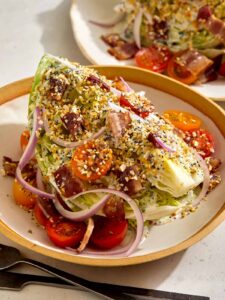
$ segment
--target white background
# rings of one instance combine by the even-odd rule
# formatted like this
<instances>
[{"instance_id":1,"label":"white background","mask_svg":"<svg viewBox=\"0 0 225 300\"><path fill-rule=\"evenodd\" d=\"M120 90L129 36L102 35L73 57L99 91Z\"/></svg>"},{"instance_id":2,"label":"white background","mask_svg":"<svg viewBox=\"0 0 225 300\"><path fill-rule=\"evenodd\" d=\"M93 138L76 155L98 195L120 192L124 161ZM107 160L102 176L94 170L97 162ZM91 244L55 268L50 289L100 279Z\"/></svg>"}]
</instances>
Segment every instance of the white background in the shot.
<instances>
[{"instance_id":1,"label":"white background","mask_svg":"<svg viewBox=\"0 0 225 300\"><path fill-rule=\"evenodd\" d=\"M185 251L161 260L136 266L113 268L86 267L62 262L39 255L18 246L23 254L30 258L38 260L91 280L157 289L185 293L209 296L211 300L225 300L225 222L203 240ZM70 1L54 0L19 0L0 0L0 86L25 77L32 76L42 55L46 52L66 57L73 61L77 61L85 65L89 64L78 48L74 40L71 28L69 16ZM72 290L53 287L30 285L19 292L5 291L0 290L0 300L6 300L19 299L23 300L52 299L56 300L79 299L98 299L89 294ZM35 269L20 267L13 271L17 271L39 274ZM8 239L0 235L0 243L15 245Z\"/></svg>"}]
</instances>

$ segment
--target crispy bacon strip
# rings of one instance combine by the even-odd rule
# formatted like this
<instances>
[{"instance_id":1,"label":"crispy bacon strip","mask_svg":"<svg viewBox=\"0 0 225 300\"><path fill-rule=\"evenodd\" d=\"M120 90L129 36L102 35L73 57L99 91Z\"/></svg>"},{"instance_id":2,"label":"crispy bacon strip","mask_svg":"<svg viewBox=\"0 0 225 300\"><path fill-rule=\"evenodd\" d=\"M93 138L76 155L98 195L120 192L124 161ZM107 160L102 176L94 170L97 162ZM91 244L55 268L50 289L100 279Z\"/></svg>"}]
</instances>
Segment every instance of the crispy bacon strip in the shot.
<instances>
[{"instance_id":1,"label":"crispy bacon strip","mask_svg":"<svg viewBox=\"0 0 225 300\"><path fill-rule=\"evenodd\" d=\"M210 32L221 40L222 43L225 43L225 22L222 20L213 15L211 10L209 6L207 5L206 5L201 8L200 9L198 13L198 17L197 17L200 24L205 24L205 25L209 32Z\"/></svg>"},{"instance_id":2,"label":"crispy bacon strip","mask_svg":"<svg viewBox=\"0 0 225 300\"><path fill-rule=\"evenodd\" d=\"M67 165L63 165L59 167L59 169L54 172L55 181L62 194L66 197L70 197L75 195L83 191L83 185L81 181L73 176L68 166Z\"/></svg>"},{"instance_id":3,"label":"crispy bacon strip","mask_svg":"<svg viewBox=\"0 0 225 300\"><path fill-rule=\"evenodd\" d=\"M107 121L109 125L111 131L114 137L117 138L121 137L124 133L127 128L128 128L131 121L130 115L129 112L110 112L107 117Z\"/></svg>"},{"instance_id":4,"label":"crispy bacon strip","mask_svg":"<svg viewBox=\"0 0 225 300\"><path fill-rule=\"evenodd\" d=\"M186 50L188 51L184 51L182 55L178 57L177 56L176 62L183 67L184 67L190 72L197 77L204 72L207 68L213 64L213 61L209 59L204 55L195 50Z\"/></svg>"},{"instance_id":5,"label":"crispy bacon strip","mask_svg":"<svg viewBox=\"0 0 225 300\"><path fill-rule=\"evenodd\" d=\"M133 42L126 42L125 40L121 39L119 35L117 34L109 34L101 37L104 42L110 46L109 50L108 48L108 53L115 57L119 60L126 60L131 58L134 57L138 50L138 49L135 43Z\"/></svg>"},{"instance_id":6,"label":"crispy bacon strip","mask_svg":"<svg viewBox=\"0 0 225 300\"><path fill-rule=\"evenodd\" d=\"M138 170L137 166L129 166L131 167L127 167L121 175L119 181L122 185L125 192L130 195L133 195L137 193L143 189L140 179L138 177Z\"/></svg>"}]
</instances>

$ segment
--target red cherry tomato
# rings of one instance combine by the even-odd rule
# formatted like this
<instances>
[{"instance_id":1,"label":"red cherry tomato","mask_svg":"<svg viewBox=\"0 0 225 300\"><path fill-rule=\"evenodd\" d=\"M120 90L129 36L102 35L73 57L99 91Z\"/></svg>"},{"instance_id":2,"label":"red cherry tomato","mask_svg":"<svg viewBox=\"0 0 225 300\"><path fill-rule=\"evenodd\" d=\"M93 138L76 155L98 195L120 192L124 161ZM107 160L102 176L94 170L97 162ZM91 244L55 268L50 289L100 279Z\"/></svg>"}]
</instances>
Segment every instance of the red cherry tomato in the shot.
<instances>
[{"instance_id":1,"label":"red cherry tomato","mask_svg":"<svg viewBox=\"0 0 225 300\"><path fill-rule=\"evenodd\" d=\"M120 244L123 240L127 232L128 226L128 221L124 219L113 218L97 217L95 221L95 227L90 239L93 245L101 249L110 249Z\"/></svg>"},{"instance_id":2,"label":"red cherry tomato","mask_svg":"<svg viewBox=\"0 0 225 300\"><path fill-rule=\"evenodd\" d=\"M153 109L149 101L145 103L143 103L143 107L141 111L141 109L138 109L134 106L122 95L119 100L122 107L126 107L130 109L132 111L139 116L143 118L146 118Z\"/></svg>"},{"instance_id":3,"label":"red cherry tomato","mask_svg":"<svg viewBox=\"0 0 225 300\"><path fill-rule=\"evenodd\" d=\"M197 79L198 78L194 75L183 66L179 65L176 61L176 60L181 54L182 53L177 53L169 60L167 68L167 72L168 76L174 79L186 84L190 84L196 81Z\"/></svg>"},{"instance_id":4,"label":"red cherry tomato","mask_svg":"<svg viewBox=\"0 0 225 300\"><path fill-rule=\"evenodd\" d=\"M220 67L219 69L219 73L220 75L225 77L225 62L223 62Z\"/></svg>"},{"instance_id":5,"label":"red cherry tomato","mask_svg":"<svg viewBox=\"0 0 225 300\"><path fill-rule=\"evenodd\" d=\"M77 246L82 239L86 231L86 224L83 222L73 222L68 220L62 219L55 219L53 220L49 220L46 225L46 229L49 239L57 246L63 248L69 247L73 247Z\"/></svg>"},{"instance_id":6,"label":"red cherry tomato","mask_svg":"<svg viewBox=\"0 0 225 300\"><path fill-rule=\"evenodd\" d=\"M30 135L29 131L28 130L24 130L21 135L20 138L20 146L22 150L23 151L24 151L29 141Z\"/></svg>"},{"instance_id":7,"label":"red cherry tomato","mask_svg":"<svg viewBox=\"0 0 225 300\"><path fill-rule=\"evenodd\" d=\"M48 219L45 215L41 209L39 204L37 203L36 202L34 209L34 215L36 219L39 224L45 227L48 221Z\"/></svg>"},{"instance_id":8,"label":"red cherry tomato","mask_svg":"<svg viewBox=\"0 0 225 300\"><path fill-rule=\"evenodd\" d=\"M165 46L158 46L154 45L148 48L143 48L138 51L135 56L135 59L136 63L139 67L151 70L151 71L161 73L166 70L169 60L171 55L169 49Z\"/></svg>"},{"instance_id":9,"label":"red cherry tomato","mask_svg":"<svg viewBox=\"0 0 225 300\"><path fill-rule=\"evenodd\" d=\"M199 154L204 158L211 156L214 152L214 141L213 137L207 130L203 129L198 129L196 130L184 131L185 135L185 136L184 140L191 146L196 149Z\"/></svg>"}]
</instances>

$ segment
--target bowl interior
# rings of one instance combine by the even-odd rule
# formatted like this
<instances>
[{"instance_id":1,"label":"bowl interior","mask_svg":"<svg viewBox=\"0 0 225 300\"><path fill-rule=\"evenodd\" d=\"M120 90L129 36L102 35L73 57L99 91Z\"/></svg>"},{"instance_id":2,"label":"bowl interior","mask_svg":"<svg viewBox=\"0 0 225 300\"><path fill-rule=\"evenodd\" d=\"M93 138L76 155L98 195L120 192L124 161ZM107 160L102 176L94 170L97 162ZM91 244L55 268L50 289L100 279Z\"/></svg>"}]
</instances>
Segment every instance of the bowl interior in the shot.
<instances>
[{"instance_id":1,"label":"bowl interior","mask_svg":"<svg viewBox=\"0 0 225 300\"><path fill-rule=\"evenodd\" d=\"M209 194L206 201L203 201L197 211L182 219L176 220L167 224L159 226L153 226L148 235L143 241L136 252L130 258L118 258L119 262L116 263L117 258L109 257L100 257L101 265L106 261L110 264L127 264L126 260L133 260L133 263L138 262L138 258L148 261L153 259L155 253L162 252L162 256L166 256L163 252L173 248L192 237L208 223L214 218L224 204L225 184L220 184L214 191ZM99 262L99 258L92 256L85 255L77 256L70 251L57 248L49 241L45 232L40 226L37 226L31 213L26 212L16 205L12 198L12 179L0 176L0 183L1 189L0 193L1 201L1 223L6 226L19 237L18 240L26 240L31 244L39 246L39 251L47 255L56 256L61 259L88 264L95 264L94 261ZM28 96L26 95L3 104L0 108L0 135L1 139L0 156L0 160L5 155L17 160L21 154L19 146L19 136L26 125ZM165 110L170 109L177 109L190 112L200 117L203 121L205 127L215 136L216 150L215 155L223 161L224 159L223 150L225 146L225 141L222 134L212 120L203 113L181 99L159 90L142 84L130 83L131 87L138 91L145 91L147 96L156 105L156 110L161 113ZM225 179L225 169L223 164L220 172L221 172L223 182Z\"/></svg>"}]
</instances>

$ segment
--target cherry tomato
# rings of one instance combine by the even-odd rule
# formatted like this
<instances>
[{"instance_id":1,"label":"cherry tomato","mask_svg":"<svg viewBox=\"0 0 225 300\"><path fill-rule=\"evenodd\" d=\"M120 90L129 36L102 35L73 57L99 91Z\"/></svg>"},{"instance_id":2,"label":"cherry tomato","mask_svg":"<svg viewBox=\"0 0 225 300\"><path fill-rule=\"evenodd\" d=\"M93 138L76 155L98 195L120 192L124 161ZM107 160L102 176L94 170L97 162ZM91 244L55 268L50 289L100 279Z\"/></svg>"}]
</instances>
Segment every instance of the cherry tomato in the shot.
<instances>
[{"instance_id":1,"label":"cherry tomato","mask_svg":"<svg viewBox=\"0 0 225 300\"><path fill-rule=\"evenodd\" d=\"M37 203L36 202L34 209L34 215L36 219L39 224L45 227L48 221L48 219L45 215L41 209L39 204Z\"/></svg>"},{"instance_id":2,"label":"cherry tomato","mask_svg":"<svg viewBox=\"0 0 225 300\"><path fill-rule=\"evenodd\" d=\"M176 110L168 110L163 113L163 116L173 124L177 128L185 131L186 130L191 130L200 128L202 122L198 117L187 112L180 111Z\"/></svg>"},{"instance_id":3,"label":"cherry tomato","mask_svg":"<svg viewBox=\"0 0 225 300\"><path fill-rule=\"evenodd\" d=\"M134 106L122 95L119 100L122 107L126 107L130 109L132 111L139 116L143 118L146 118L149 114L149 113L153 111L153 106L152 106L150 101L143 103L143 108L137 108Z\"/></svg>"},{"instance_id":4,"label":"cherry tomato","mask_svg":"<svg viewBox=\"0 0 225 300\"><path fill-rule=\"evenodd\" d=\"M29 131L28 130L24 130L21 135L20 138L20 146L22 150L23 151L24 151L29 141L30 135Z\"/></svg>"},{"instance_id":5,"label":"cherry tomato","mask_svg":"<svg viewBox=\"0 0 225 300\"><path fill-rule=\"evenodd\" d=\"M112 161L112 149L106 148L104 144L98 144L94 141L91 141L82 145L75 150L71 164L73 174L79 178L85 181L94 181L102 177L108 172L111 167Z\"/></svg>"},{"instance_id":6,"label":"cherry tomato","mask_svg":"<svg viewBox=\"0 0 225 300\"><path fill-rule=\"evenodd\" d=\"M120 244L123 240L127 232L128 226L128 221L124 219L113 218L97 217L95 221L95 226L92 234L90 240L94 246L95 246L102 249L110 249Z\"/></svg>"},{"instance_id":7,"label":"cherry tomato","mask_svg":"<svg viewBox=\"0 0 225 300\"><path fill-rule=\"evenodd\" d=\"M135 56L135 59L136 63L139 67L148 69L155 72L161 73L166 70L169 60L171 55L169 49L165 46L158 46L154 45L148 48L143 48L138 51Z\"/></svg>"},{"instance_id":8,"label":"cherry tomato","mask_svg":"<svg viewBox=\"0 0 225 300\"><path fill-rule=\"evenodd\" d=\"M122 77L116 77L113 82L115 88L121 91L126 92L128 91L128 87L126 83L127 82L125 82L120 78Z\"/></svg>"},{"instance_id":9,"label":"cherry tomato","mask_svg":"<svg viewBox=\"0 0 225 300\"><path fill-rule=\"evenodd\" d=\"M77 246L82 239L86 231L86 224L83 222L73 222L68 220L62 219L55 220L57 219L53 220L49 220L46 225L46 228L47 234L50 240L57 246L63 248L69 247L73 247Z\"/></svg>"},{"instance_id":10,"label":"cherry tomato","mask_svg":"<svg viewBox=\"0 0 225 300\"><path fill-rule=\"evenodd\" d=\"M169 60L167 68L167 72L168 76L174 79L186 84L190 84L196 81L197 79L198 78L194 75L183 66L179 65L176 61L176 60L180 55L182 53L177 53Z\"/></svg>"},{"instance_id":11,"label":"cherry tomato","mask_svg":"<svg viewBox=\"0 0 225 300\"><path fill-rule=\"evenodd\" d=\"M13 183L13 194L15 202L19 205L20 205L26 209L33 209L35 205L37 197L37 196L32 193L29 191L23 188L23 186L15 179Z\"/></svg>"},{"instance_id":12,"label":"cherry tomato","mask_svg":"<svg viewBox=\"0 0 225 300\"><path fill-rule=\"evenodd\" d=\"M221 65L219 69L219 73L220 75L225 77L225 60Z\"/></svg>"},{"instance_id":13,"label":"cherry tomato","mask_svg":"<svg viewBox=\"0 0 225 300\"><path fill-rule=\"evenodd\" d=\"M198 153L204 158L211 156L214 152L214 141L213 137L207 130L203 129L199 129L195 130L185 131L185 135L184 139L186 142L188 144L197 150Z\"/></svg>"}]
</instances>

